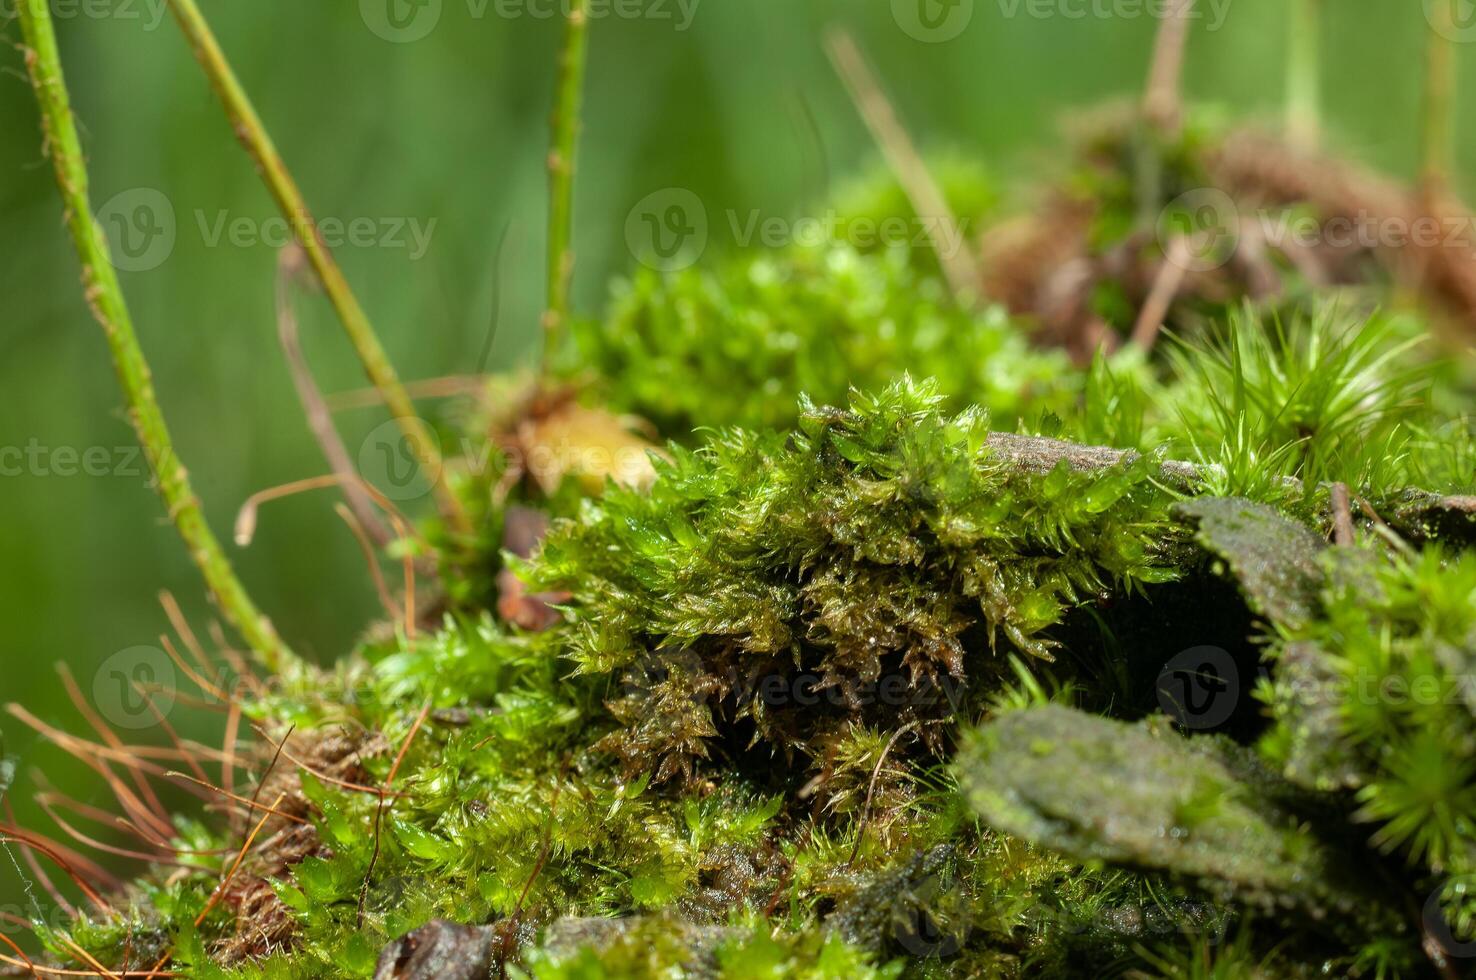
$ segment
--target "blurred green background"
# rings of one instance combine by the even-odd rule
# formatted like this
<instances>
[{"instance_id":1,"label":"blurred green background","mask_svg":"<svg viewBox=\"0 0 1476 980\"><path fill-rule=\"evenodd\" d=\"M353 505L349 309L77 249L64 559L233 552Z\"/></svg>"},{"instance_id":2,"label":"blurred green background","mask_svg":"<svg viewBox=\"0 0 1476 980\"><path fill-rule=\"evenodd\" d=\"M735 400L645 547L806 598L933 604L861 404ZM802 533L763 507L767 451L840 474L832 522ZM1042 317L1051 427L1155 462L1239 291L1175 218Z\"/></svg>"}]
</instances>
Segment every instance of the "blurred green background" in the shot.
<instances>
[{"instance_id":1,"label":"blurred green background","mask_svg":"<svg viewBox=\"0 0 1476 980\"><path fill-rule=\"evenodd\" d=\"M612 278L631 266L624 225L634 203L663 187L691 189L710 210L798 217L833 183L875 164L876 154L820 46L826 24L848 24L870 53L922 145L975 155L1021 178L1049 158L1060 113L1139 89L1155 25L1139 0L962 0L937 33L918 29L918 0L653 0L635 4L596 1L576 216L576 306L598 312ZM489 366L502 369L529 359L542 293L544 166L558 25L550 0L233 0L201 1L319 218L371 218L382 233L403 222L431 230L423 255L405 237L341 246L337 255L407 380L475 371L497 313ZM118 650L156 642L166 623L155 596L170 589L201 627L210 615L195 572L127 448L133 444L102 338L84 307L19 50L5 45L0 83L0 447L35 449L0 476L0 697L76 731L83 723L67 704L53 665L69 663L89 693L100 664ZM161 0L54 0L63 52L92 167L96 207L167 198L177 220L172 245L122 277L175 439L216 529L225 538L237 507L255 489L323 472L275 341L272 245L212 238L221 216L258 226L273 210ZM270 505L251 549L231 551L252 592L296 648L326 661L346 650L378 609L356 545L322 493ZM1399 175L1414 170L1424 31L1421 0L1331 0L1325 29L1327 123L1336 143ZM1287 22L1286 0L1203 0L1186 67L1189 94L1246 115L1273 117L1280 109ZM44 778L87 801L108 805L101 781L3 716L0 724L21 771L11 795L22 823L42 821L27 800ZM307 353L326 391L356 388L362 376L322 300L301 303ZM66 453L93 447L120 473L70 476ZM21 912L21 880L0 853L0 911ZM382 417L370 409L339 418L351 450ZM172 719L184 731L218 734L219 718L177 706ZM1475 160L1476 100L1465 100L1462 160ZM0 0L0 33L18 45L11 0ZM387 4L410 19L408 33L395 37ZM732 236L715 232L708 259Z\"/></svg>"}]
</instances>

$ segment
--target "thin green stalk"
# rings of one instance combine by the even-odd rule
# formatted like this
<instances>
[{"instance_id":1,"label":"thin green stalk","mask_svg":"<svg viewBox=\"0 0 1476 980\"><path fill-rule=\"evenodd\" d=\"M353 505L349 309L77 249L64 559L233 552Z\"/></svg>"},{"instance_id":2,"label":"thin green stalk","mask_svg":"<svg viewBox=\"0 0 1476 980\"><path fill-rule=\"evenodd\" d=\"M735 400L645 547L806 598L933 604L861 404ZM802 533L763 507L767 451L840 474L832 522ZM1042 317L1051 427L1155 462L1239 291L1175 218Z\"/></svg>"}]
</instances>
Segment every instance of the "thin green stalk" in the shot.
<instances>
[{"instance_id":1,"label":"thin green stalk","mask_svg":"<svg viewBox=\"0 0 1476 980\"><path fill-rule=\"evenodd\" d=\"M1427 202L1433 204L1446 192L1453 163L1454 60L1453 42L1449 39L1454 29L1453 0L1443 0L1426 8L1432 18L1427 50L1425 89L1423 102L1422 179Z\"/></svg>"},{"instance_id":2,"label":"thin green stalk","mask_svg":"<svg viewBox=\"0 0 1476 980\"><path fill-rule=\"evenodd\" d=\"M299 668L299 662L251 600L206 521L186 471L174 451L171 436L154 391L149 365L138 343L129 312L104 237L92 214L86 165L67 91L49 8L49 0L21 0L19 16L27 49L26 63L40 108L46 145L53 162L65 207L67 223L82 265L85 296L106 337L134 427L156 478L158 491L223 615L245 640L267 670L278 673Z\"/></svg>"},{"instance_id":3,"label":"thin green stalk","mask_svg":"<svg viewBox=\"0 0 1476 980\"><path fill-rule=\"evenodd\" d=\"M374 329L321 236L305 200L225 56L195 0L170 0L171 9L217 94L238 137L255 162L267 188L294 231L360 359L369 380L380 393L433 486L438 505L445 519L461 534L473 531L464 509L446 482L440 453L403 386Z\"/></svg>"},{"instance_id":4,"label":"thin green stalk","mask_svg":"<svg viewBox=\"0 0 1476 980\"><path fill-rule=\"evenodd\" d=\"M588 0L574 0L570 7L559 65L556 100L552 122L553 140L548 162L550 181L550 199L548 220L547 303L543 321L545 332L545 370L558 354L559 344L570 313L570 292L574 263L572 244L573 196L583 83L587 58Z\"/></svg>"},{"instance_id":5,"label":"thin green stalk","mask_svg":"<svg viewBox=\"0 0 1476 980\"><path fill-rule=\"evenodd\" d=\"M1321 0L1292 0L1290 7L1291 14L1287 79L1287 132L1289 141L1295 146L1306 150L1315 149L1320 142L1321 116Z\"/></svg>"}]
</instances>

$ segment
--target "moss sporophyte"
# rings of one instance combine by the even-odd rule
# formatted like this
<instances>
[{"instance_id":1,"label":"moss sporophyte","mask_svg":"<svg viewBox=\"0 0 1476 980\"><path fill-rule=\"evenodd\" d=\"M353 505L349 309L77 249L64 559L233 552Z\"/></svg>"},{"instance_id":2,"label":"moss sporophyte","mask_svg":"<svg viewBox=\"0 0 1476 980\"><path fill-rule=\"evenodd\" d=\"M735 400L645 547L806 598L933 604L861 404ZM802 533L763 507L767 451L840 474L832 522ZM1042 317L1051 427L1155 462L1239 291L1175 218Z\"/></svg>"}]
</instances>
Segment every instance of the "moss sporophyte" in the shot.
<instances>
[{"instance_id":1,"label":"moss sporophyte","mask_svg":"<svg viewBox=\"0 0 1476 980\"><path fill-rule=\"evenodd\" d=\"M1178 103L1184 20L1165 18L1144 107L1104 113L1079 132L1069 164L1020 201L972 162L923 163L853 39L832 34L829 48L893 169L849 183L823 206L843 219L913 219L923 201L985 229L961 254L939 254L939 240L785 244L619 281L601 317L572 309L572 198L589 9L568 4L553 132L544 360L535 374L462 382L443 414L420 420L330 253L314 235L282 256L279 325L298 391L331 473L253 497L236 529L249 542L263 503L299 489L341 489L386 615L330 667L301 662L259 613L213 536L174 451L87 199L86 174L45 0L21 0L26 57L89 290L159 489L223 617L254 657L191 624L170 599L164 662L198 691L168 690L177 706L203 702L224 717L221 748L180 736L164 711L137 746L65 675L90 737L11 705L11 715L90 764L114 802L105 808L36 784L0 751L0 792L33 792L55 827L0 826L0 840L64 913L24 910L34 943L0 932L0 964L15 975L238 978L711 977L1458 977L1476 943L1476 456L1470 355L1444 339L1470 329L1476 289L1458 260L1379 241L1354 253L1248 240L1247 208L1324 218L1453 203L1316 154L1315 45L1293 50L1289 136L1252 134ZM309 271L322 284L426 483L422 511L356 472L298 350L289 287ZM299 193L194 2L170 4L280 207L307 214ZM1229 202L1238 235L1205 252L1224 215L1203 202ZM180 806L163 786L199 791L204 806Z\"/></svg>"}]
</instances>

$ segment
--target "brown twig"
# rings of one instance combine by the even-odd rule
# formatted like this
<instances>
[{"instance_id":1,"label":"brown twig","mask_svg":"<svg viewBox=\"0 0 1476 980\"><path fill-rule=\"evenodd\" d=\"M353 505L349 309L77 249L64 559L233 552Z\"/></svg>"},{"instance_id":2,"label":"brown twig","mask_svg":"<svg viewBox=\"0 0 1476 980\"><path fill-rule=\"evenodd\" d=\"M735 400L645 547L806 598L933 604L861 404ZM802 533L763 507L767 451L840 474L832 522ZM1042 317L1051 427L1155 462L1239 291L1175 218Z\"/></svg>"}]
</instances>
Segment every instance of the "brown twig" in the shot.
<instances>
[{"instance_id":1,"label":"brown twig","mask_svg":"<svg viewBox=\"0 0 1476 980\"><path fill-rule=\"evenodd\" d=\"M109 980L122 980L117 972L109 970L86 950L65 935L58 936L64 945L70 950L73 956L97 971L99 976L105 977Z\"/></svg>"},{"instance_id":2,"label":"brown twig","mask_svg":"<svg viewBox=\"0 0 1476 980\"><path fill-rule=\"evenodd\" d=\"M270 807L254 800L226 790L207 781L201 781L186 773L175 771L171 771L164 774L169 778L186 780L245 807L251 811L260 811L270 815L278 816L290 822L305 825L311 822L288 812L278 810L275 803Z\"/></svg>"},{"instance_id":3,"label":"brown twig","mask_svg":"<svg viewBox=\"0 0 1476 980\"><path fill-rule=\"evenodd\" d=\"M335 512L348 526L359 545L374 586L383 607L392 619L399 620L406 614L390 595L375 549L375 543L371 541L368 534L351 509L342 503L335 503Z\"/></svg>"},{"instance_id":4,"label":"brown twig","mask_svg":"<svg viewBox=\"0 0 1476 980\"><path fill-rule=\"evenodd\" d=\"M68 917L75 918L78 914L78 910L62 894L30 849L26 848L22 850L22 858L37 882L52 900ZM5 809L11 824L15 825L15 815L6 800Z\"/></svg>"},{"instance_id":5,"label":"brown twig","mask_svg":"<svg viewBox=\"0 0 1476 980\"><path fill-rule=\"evenodd\" d=\"M272 815L278 813L277 808L285 797L285 793L279 795L272 805L264 808L266 812L245 839L242 846L230 868L194 921L194 926L198 928L219 903L257 837ZM159 972L172 956L174 951L170 950L165 952L146 975L150 977L163 975Z\"/></svg>"},{"instance_id":6,"label":"brown twig","mask_svg":"<svg viewBox=\"0 0 1476 980\"><path fill-rule=\"evenodd\" d=\"M80 891L103 912L111 913L112 907L101 894L90 885L87 879L69 862L68 857L75 861L78 856L45 840L39 836L16 827L0 825L0 842L16 844L47 857L70 878ZM100 867L87 862L97 874L97 878L117 882L112 877L101 871Z\"/></svg>"},{"instance_id":7,"label":"brown twig","mask_svg":"<svg viewBox=\"0 0 1476 980\"><path fill-rule=\"evenodd\" d=\"M869 822L873 796L878 779L886 760L890 753L902 736L916 729L921 722L915 721L901 728L891 736L880 755L869 780L860 820L858 824L856 840L847 863L853 865L858 856Z\"/></svg>"},{"instance_id":8,"label":"brown twig","mask_svg":"<svg viewBox=\"0 0 1476 980\"><path fill-rule=\"evenodd\" d=\"M1145 351L1151 350L1156 343L1173 303L1184 283L1190 256L1189 240L1182 236L1174 239L1169 245L1150 292L1142 308L1131 337L1131 342Z\"/></svg>"},{"instance_id":9,"label":"brown twig","mask_svg":"<svg viewBox=\"0 0 1476 980\"><path fill-rule=\"evenodd\" d=\"M511 918L516 920L521 914L528 896L534 884L544 869L551 854L557 807L563 790L564 775L569 764L567 758L561 765L555 781L554 790L551 795L549 813L543 841L533 869L520 894Z\"/></svg>"},{"instance_id":10,"label":"brown twig","mask_svg":"<svg viewBox=\"0 0 1476 980\"><path fill-rule=\"evenodd\" d=\"M173 14L220 100L241 143L254 160L266 186L302 246L371 382L378 388L432 486L437 504L452 530L469 535L474 530L462 504L448 486L440 451L416 413L378 336L321 235L304 198L198 6L195 0L169 0Z\"/></svg>"},{"instance_id":11,"label":"brown twig","mask_svg":"<svg viewBox=\"0 0 1476 980\"><path fill-rule=\"evenodd\" d=\"M118 846L101 841L79 830L57 812L49 798L43 800L38 794L37 803L58 828L79 844L110 855L151 863L185 867L183 863L171 858L161 851L145 852Z\"/></svg>"},{"instance_id":12,"label":"brown twig","mask_svg":"<svg viewBox=\"0 0 1476 980\"><path fill-rule=\"evenodd\" d=\"M1355 543L1355 533L1351 511L1351 500L1349 490L1344 482L1334 482L1330 489L1330 499L1334 520L1334 541L1338 546L1349 547Z\"/></svg>"},{"instance_id":13,"label":"brown twig","mask_svg":"<svg viewBox=\"0 0 1476 980\"><path fill-rule=\"evenodd\" d=\"M216 699L216 703L223 706L229 704L234 700L230 694L215 685L207 678L193 667L181 656L173 643L167 636L160 635L161 646L176 666L194 683L200 688L203 694Z\"/></svg>"},{"instance_id":14,"label":"brown twig","mask_svg":"<svg viewBox=\"0 0 1476 980\"><path fill-rule=\"evenodd\" d=\"M267 807L264 814L244 841L241 849L231 867L205 906L195 918L194 925L198 928L223 897L227 888L239 869L251 847L265 825L274 814L278 813L277 808L285 798L286 793L278 795L271 807Z\"/></svg>"},{"instance_id":15,"label":"brown twig","mask_svg":"<svg viewBox=\"0 0 1476 980\"><path fill-rule=\"evenodd\" d=\"M79 712L107 746L115 752L131 758L132 754L122 741L93 709L79 688L69 667L64 663L58 663L57 670L66 693ZM140 770L143 766L125 765L131 780L145 801L162 824L169 824L169 812L155 793L151 785Z\"/></svg>"},{"instance_id":16,"label":"brown twig","mask_svg":"<svg viewBox=\"0 0 1476 980\"><path fill-rule=\"evenodd\" d=\"M234 791L235 759L235 751L242 714L242 710L238 702L232 701L227 712L227 719L222 742L224 759L221 766L222 788L228 793ZM237 829L233 820L232 830Z\"/></svg>"},{"instance_id":17,"label":"brown twig","mask_svg":"<svg viewBox=\"0 0 1476 980\"><path fill-rule=\"evenodd\" d=\"M363 793L382 797L386 795L397 796L402 794L388 793L382 788L356 783L333 776L286 751L287 741L285 737L281 743L276 742L258 726L253 726L256 733L266 741L276 747L279 754L297 767L322 781L350 791Z\"/></svg>"},{"instance_id":18,"label":"brown twig","mask_svg":"<svg viewBox=\"0 0 1476 980\"><path fill-rule=\"evenodd\" d=\"M24 967L30 971L33 976L37 975L37 967L20 946L2 932L0 932L0 940L10 947L24 963ZM19 924L30 926L31 924L21 919Z\"/></svg>"},{"instance_id":19,"label":"brown twig","mask_svg":"<svg viewBox=\"0 0 1476 980\"><path fill-rule=\"evenodd\" d=\"M1171 10L1166 10L1158 27L1143 105L1144 116L1150 124L1165 132L1177 132L1182 120L1181 80L1189 29L1189 17L1195 0L1177 0Z\"/></svg>"},{"instance_id":20,"label":"brown twig","mask_svg":"<svg viewBox=\"0 0 1476 980\"><path fill-rule=\"evenodd\" d=\"M433 707L433 702L427 701L413 723L401 745L388 774L376 810L373 837L373 851L361 886L357 908L357 921L362 928L364 917L364 911L372 876L381 852L381 831L382 821L386 811L393 803L386 803L387 796L410 747Z\"/></svg>"},{"instance_id":21,"label":"brown twig","mask_svg":"<svg viewBox=\"0 0 1476 980\"><path fill-rule=\"evenodd\" d=\"M18 705L10 704L6 708L14 717L49 739L100 775L107 783L121 807L142 827L147 827L153 835L155 843L167 843L168 837L175 829L151 810L103 760L161 775L164 769L142 759L143 751L138 748L119 750L73 736L43 722Z\"/></svg>"},{"instance_id":22,"label":"brown twig","mask_svg":"<svg viewBox=\"0 0 1476 980\"><path fill-rule=\"evenodd\" d=\"M163 853L215 856L226 852L213 850L197 850L177 847L167 842L162 842L139 831L135 826L119 815L103 809L83 803L54 790L37 794L37 801L45 800L47 805L63 808L105 827L120 827L145 844Z\"/></svg>"},{"instance_id":23,"label":"brown twig","mask_svg":"<svg viewBox=\"0 0 1476 980\"><path fill-rule=\"evenodd\" d=\"M926 224L933 222L941 223L956 235L957 241L945 241L933 225L926 228L946 279L960 305L971 305L977 298L976 282L979 265L966 244L962 226L930 171L857 43L847 31L834 27L827 32L826 45L830 59L867 127L891 166L918 219Z\"/></svg>"},{"instance_id":24,"label":"brown twig","mask_svg":"<svg viewBox=\"0 0 1476 980\"><path fill-rule=\"evenodd\" d=\"M259 779L250 799L250 803L254 807L257 803L270 775L275 769L283 753L283 747L295 731L296 723L290 725L283 738L282 744L277 746L267 766Z\"/></svg>"},{"instance_id":25,"label":"brown twig","mask_svg":"<svg viewBox=\"0 0 1476 980\"><path fill-rule=\"evenodd\" d=\"M379 506L401 537L407 541L417 541L424 545L424 540L413 533L411 526L398 509L372 485L355 474L343 475L330 473L258 491L245 501L238 512L235 528L235 538L238 545L247 546L253 540L257 525L258 512L260 504L301 493L338 486L346 479L357 481L365 491Z\"/></svg>"},{"instance_id":26,"label":"brown twig","mask_svg":"<svg viewBox=\"0 0 1476 980\"><path fill-rule=\"evenodd\" d=\"M486 388L489 375L454 375L405 383L407 393L414 399L436 399L478 394ZM325 396L326 405L334 412L373 407L383 404L383 396L375 388L361 388Z\"/></svg>"},{"instance_id":27,"label":"brown twig","mask_svg":"<svg viewBox=\"0 0 1476 980\"><path fill-rule=\"evenodd\" d=\"M383 548L390 540L389 532L379 518L368 495L363 488L325 400L302 351L298 323L290 295L292 284L302 272L304 256L300 245L292 244L280 251L276 279L276 312L279 341L310 430L332 472L340 477L339 485L349 507L364 531L378 547Z\"/></svg>"},{"instance_id":28,"label":"brown twig","mask_svg":"<svg viewBox=\"0 0 1476 980\"><path fill-rule=\"evenodd\" d=\"M90 970L80 970L51 967L33 964L28 959L24 963L8 956L0 955L0 963L5 963L11 966L20 966L31 970L33 974L58 977L89 977L110 976ZM134 971L110 974L123 980L132 980L137 977L146 980L153 978L173 978L181 975L173 972L161 972L157 969L146 971Z\"/></svg>"},{"instance_id":29,"label":"brown twig","mask_svg":"<svg viewBox=\"0 0 1476 980\"><path fill-rule=\"evenodd\" d=\"M1396 531L1388 523L1367 500L1360 496L1355 499L1358 505L1365 515L1372 523L1374 532L1396 551L1407 556L1412 556L1414 551L1410 544Z\"/></svg>"}]
</instances>

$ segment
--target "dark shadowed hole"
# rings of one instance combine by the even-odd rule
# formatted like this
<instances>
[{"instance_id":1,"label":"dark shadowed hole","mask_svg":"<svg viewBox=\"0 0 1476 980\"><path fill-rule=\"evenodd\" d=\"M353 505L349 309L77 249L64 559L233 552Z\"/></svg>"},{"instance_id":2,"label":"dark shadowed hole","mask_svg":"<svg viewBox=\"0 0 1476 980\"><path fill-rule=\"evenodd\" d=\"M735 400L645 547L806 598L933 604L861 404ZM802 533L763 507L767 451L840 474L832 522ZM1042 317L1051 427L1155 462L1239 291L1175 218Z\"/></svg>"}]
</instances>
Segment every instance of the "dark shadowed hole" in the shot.
<instances>
[{"instance_id":1,"label":"dark shadowed hole","mask_svg":"<svg viewBox=\"0 0 1476 980\"><path fill-rule=\"evenodd\" d=\"M1233 584L1204 572L1177 582L1149 588L1140 594L1119 596L1074 610L1052 636L1062 644L1057 654L1061 676L1076 675L1087 700L1081 707L1132 721L1157 712L1167 714L1190 732L1222 732L1245 742L1263 732L1266 723L1253 693L1261 670L1261 647L1257 640L1263 629Z\"/></svg>"}]
</instances>

